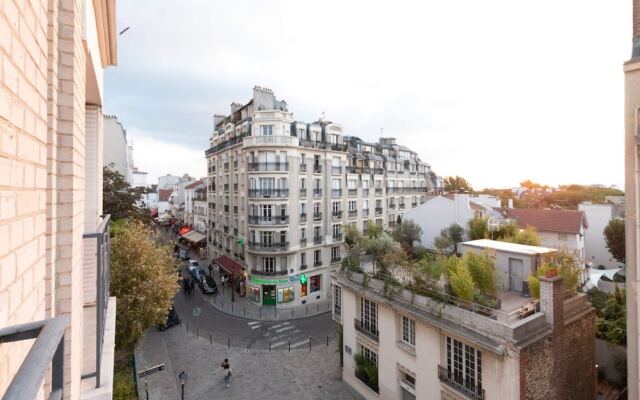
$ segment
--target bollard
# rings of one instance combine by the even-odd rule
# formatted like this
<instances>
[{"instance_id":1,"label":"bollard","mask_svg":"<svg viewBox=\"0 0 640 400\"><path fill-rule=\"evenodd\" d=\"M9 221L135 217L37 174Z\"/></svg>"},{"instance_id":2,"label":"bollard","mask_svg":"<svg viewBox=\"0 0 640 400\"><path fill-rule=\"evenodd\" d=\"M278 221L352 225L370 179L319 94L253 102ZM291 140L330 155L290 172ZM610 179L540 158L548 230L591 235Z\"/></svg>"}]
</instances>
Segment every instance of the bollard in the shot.
<instances>
[{"instance_id":1,"label":"bollard","mask_svg":"<svg viewBox=\"0 0 640 400\"><path fill-rule=\"evenodd\" d=\"M234 309L234 305L232 302L231 312L233 315Z\"/></svg>"},{"instance_id":2,"label":"bollard","mask_svg":"<svg viewBox=\"0 0 640 400\"><path fill-rule=\"evenodd\" d=\"M230 348L230 338L228 338L228 351Z\"/></svg>"},{"instance_id":3,"label":"bollard","mask_svg":"<svg viewBox=\"0 0 640 400\"><path fill-rule=\"evenodd\" d=\"M288 350L290 353L291 347L291 340L289 337L288 342Z\"/></svg>"},{"instance_id":4,"label":"bollard","mask_svg":"<svg viewBox=\"0 0 640 400\"><path fill-rule=\"evenodd\" d=\"M293 318L294 313L294 309L292 306L291 311L291 315Z\"/></svg>"},{"instance_id":5,"label":"bollard","mask_svg":"<svg viewBox=\"0 0 640 400\"><path fill-rule=\"evenodd\" d=\"M326 339L326 345L329 346L329 339L327 334Z\"/></svg>"},{"instance_id":6,"label":"bollard","mask_svg":"<svg viewBox=\"0 0 640 400\"><path fill-rule=\"evenodd\" d=\"M210 342L211 345L212 343L212 336L213 335L209 334Z\"/></svg>"},{"instance_id":7,"label":"bollard","mask_svg":"<svg viewBox=\"0 0 640 400\"><path fill-rule=\"evenodd\" d=\"M246 315L246 307L243 307L243 315L247 316Z\"/></svg>"},{"instance_id":8,"label":"bollard","mask_svg":"<svg viewBox=\"0 0 640 400\"><path fill-rule=\"evenodd\" d=\"M312 347L311 342L311 337L309 337L309 350L311 353L311 345Z\"/></svg>"},{"instance_id":9,"label":"bollard","mask_svg":"<svg viewBox=\"0 0 640 400\"><path fill-rule=\"evenodd\" d=\"M317 313L319 313L319 303L317 303Z\"/></svg>"},{"instance_id":10,"label":"bollard","mask_svg":"<svg viewBox=\"0 0 640 400\"><path fill-rule=\"evenodd\" d=\"M273 351L272 350L272 346L271 348L272 342L273 341L269 340L269 352Z\"/></svg>"},{"instance_id":11,"label":"bollard","mask_svg":"<svg viewBox=\"0 0 640 400\"><path fill-rule=\"evenodd\" d=\"M189 327L188 322L186 323L187 333L189 332Z\"/></svg>"},{"instance_id":12,"label":"bollard","mask_svg":"<svg viewBox=\"0 0 640 400\"><path fill-rule=\"evenodd\" d=\"M306 305L305 308L306 315L308 316L308 305Z\"/></svg>"},{"instance_id":13,"label":"bollard","mask_svg":"<svg viewBox=\"0 0 640 400\"><path fill-rule=\"evenodd\" d=\"M262 307L259 307L260 316L260 320L262 317Z\"/></svg>"},{"instance_id":14,"label":"bollard","mask_svg":"<svg viewBox=\"0 0 640 400\"><path fill-rule=\"evenodd\" d=\"M274 318L277 319L277 309L275 305L274 308Z\"/></svg>"},{"instance_id":15,"label":"bollard","mask_svg":"<svg viewBox=\"0 0 640 400\"><path fill-rule=\"evenodd\" d=\"M196 327L196 337L199 338L199 329L200 328Z\"/></svg>"}]
</instances>

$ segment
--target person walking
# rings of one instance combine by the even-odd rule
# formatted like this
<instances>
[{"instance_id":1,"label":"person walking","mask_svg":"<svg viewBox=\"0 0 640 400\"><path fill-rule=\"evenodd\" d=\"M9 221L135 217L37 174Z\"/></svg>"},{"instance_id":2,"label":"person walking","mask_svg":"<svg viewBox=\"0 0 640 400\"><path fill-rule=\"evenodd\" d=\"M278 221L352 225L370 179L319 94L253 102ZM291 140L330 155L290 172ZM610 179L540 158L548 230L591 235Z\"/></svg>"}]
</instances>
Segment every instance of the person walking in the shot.
<instances>
[{"instance_id":1,"label":"person walking","mask_svg":"<svg viewBox=\"0 0 640 400\"><path fill-rule=\"evenodd\" d=\"M190 282L190 292L192 293L194 291L195 287L195 283L193 279Z\"/></svg>"},{"instance_id":2,"label":"person walking","mask_svg":"<svg viewBox=\"0 0 640 400\"><path fill-rule=\"evenodd\" d=\"M188 286L187 278L183 277L182 279L182 283L183 289L185 294L188 294L189 284Z\"/></svg>"},{"instance_id":3,"label":"person walking","mask_svg":"<svg viewBox=\"0 0 640 400\"><path fill-rule=\"evenodd\" d=\"M226 387L229 388L230 386L230 380L232 375L229 361L226 357L225 359L221 366L223 368L224 380Z\"/></svg>"}]
</instances>

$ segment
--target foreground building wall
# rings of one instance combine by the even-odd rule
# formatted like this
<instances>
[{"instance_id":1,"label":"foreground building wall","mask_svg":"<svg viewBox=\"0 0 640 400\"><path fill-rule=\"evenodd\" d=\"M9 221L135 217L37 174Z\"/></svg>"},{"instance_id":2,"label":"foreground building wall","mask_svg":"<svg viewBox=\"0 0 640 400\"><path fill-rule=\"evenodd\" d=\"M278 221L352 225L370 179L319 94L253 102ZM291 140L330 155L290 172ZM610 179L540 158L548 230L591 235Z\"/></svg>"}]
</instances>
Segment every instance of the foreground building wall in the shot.
<instances>
[{"instance_id":1,"label":"foreground building wall","mask_svg":"<svg viewBox=\"0 0 640 400\"><path fill-rule=\"evenodd\" d=\"M64 398L81 398L81 378L84 360L84 307L95 303L95 293L84 291L83 270L96 256L85 258L83 234L98 225L102 199L102 122L102 68L115 64L115 2L107 0L51 2L6 0L0 11L0 53L2 78L0 82L0 230L0 329L23 323L64 315L70 315L70 325L65 334ZM4 393L32 345L30 340L0 345L0 396Z\"/></svg>"}]
</instances>

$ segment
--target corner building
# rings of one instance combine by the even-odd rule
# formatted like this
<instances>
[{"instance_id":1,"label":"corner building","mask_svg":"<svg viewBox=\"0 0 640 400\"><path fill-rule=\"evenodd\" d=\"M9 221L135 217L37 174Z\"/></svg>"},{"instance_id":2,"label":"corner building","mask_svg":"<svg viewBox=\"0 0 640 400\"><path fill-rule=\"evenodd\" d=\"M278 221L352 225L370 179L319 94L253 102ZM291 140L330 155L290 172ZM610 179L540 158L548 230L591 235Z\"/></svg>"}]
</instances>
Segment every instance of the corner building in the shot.
<instances>
[{"instance_id":1,"label":"corner building","mask_svg":"<svg viewBox=\"0 0 640 400\"><path fill-rule=\"evenodd\" d=\"M437 178L427 163L421 161L415 152L396 144L394 138L381 138L379 143L367 143L354 136L345 136L341 125L323 119L310 123L295 120L285 101L277 99L271 90L254 86L252 99L246 104L232 103L230 115L214 115L214 131L206 154L208 166L207 198L208 202L208 254L213 260L225 255L244 268L241 289L255 303L290 307L329 299L330 276L329 271L339 266L342 258L344 225L352 224L363 230L368 219L388 229L408 210L425 201L427 193L436 191Z\"/></svg>"}]
</instances>

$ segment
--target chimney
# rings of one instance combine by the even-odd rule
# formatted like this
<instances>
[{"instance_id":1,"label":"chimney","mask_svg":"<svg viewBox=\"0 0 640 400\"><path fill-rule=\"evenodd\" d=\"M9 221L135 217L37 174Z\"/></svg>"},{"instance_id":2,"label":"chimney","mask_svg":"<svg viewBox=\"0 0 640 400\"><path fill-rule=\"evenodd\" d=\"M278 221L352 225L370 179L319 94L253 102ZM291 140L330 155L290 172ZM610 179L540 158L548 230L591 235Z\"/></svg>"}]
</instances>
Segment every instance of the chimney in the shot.
<instances>
[{"instance_id":1,"label":"chimney","mask_svg":"<svg viewBox=\"0 0 640 400\"><path fill-rule=\"evenodd\" d=\"M544 276L540 278L540 311L545 314L545 321L550 324L554 332L562 329L564 322L564 317L563 313L564 309L564 295L562 285L562 276L557 276L550 277Z\"/></svg>"}]
</instances>

